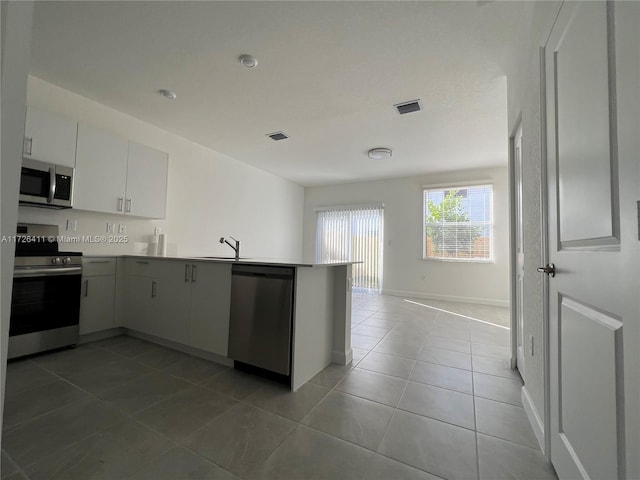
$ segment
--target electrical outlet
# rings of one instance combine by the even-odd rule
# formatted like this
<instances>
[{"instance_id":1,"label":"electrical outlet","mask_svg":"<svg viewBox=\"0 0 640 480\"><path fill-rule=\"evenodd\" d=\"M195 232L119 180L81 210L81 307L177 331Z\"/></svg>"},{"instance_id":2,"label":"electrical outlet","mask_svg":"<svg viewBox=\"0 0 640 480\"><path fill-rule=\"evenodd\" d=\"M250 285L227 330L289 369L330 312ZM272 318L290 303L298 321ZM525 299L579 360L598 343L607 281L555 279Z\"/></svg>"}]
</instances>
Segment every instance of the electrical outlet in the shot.
<instances>
[{"instance_id":1,"label":"electrical outlet","mask_svg":"<svg viewBox=\"0 0 640 480\"><path fill-rule=\"evenodd\" d=\"M112 223L107 223L106 226L106 232L109 233L114 233L114 224Z\"/></svg>"},{"instance_id":2,"label":"electrical outlet","mask_svg":"<svg viewBox=\"0 0 640 480\"><path fill-rule=\"evenodd\" d=\"M77 229L77 221L75 220L67 219L66 222L66 230L69 231L74 231L74 233Z\"/></svg>"},{"instance_id":3,"label":"electrical outlet","mask_svg":"<svg viewBox=\"0 0 640 480\"><path fill-rule=\"evenodd\" d=\"M534 339L533 335L530 335L529 338L529 352L530 356L534 356Z\"/></svg>"},{"instance_id":4,"label":"electrical outlet","mask_svg":"<svg viewBox=\"0 0 640 480\"><path fill-rule=\"evenodd\" d=\"M119 224L118 229L118 234L125 234L127 229L126 225L124 224Z\"/></svg>"},{"instance_id":5,"label":"electrical outlet","mask_svg":"<svg viewBox=\"0 0 640 480\"><path fill-rule=\"evenodd\" d=\"M161 234L161 228L159 227L155 227L154 231L154 235L156 235L156 236Z\"/></svg>"}]
</instances>

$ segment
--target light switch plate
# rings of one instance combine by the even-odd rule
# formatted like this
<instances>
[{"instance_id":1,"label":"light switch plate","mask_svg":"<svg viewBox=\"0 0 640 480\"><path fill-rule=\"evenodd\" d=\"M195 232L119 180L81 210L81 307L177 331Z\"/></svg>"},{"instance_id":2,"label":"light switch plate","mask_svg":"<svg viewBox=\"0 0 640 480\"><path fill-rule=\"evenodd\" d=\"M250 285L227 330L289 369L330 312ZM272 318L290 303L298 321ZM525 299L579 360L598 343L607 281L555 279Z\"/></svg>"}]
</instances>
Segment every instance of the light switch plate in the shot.
<instances>
[{"instance_id":1,"label":"light switch plate","mask_svg":"<svg viewBox=\"0 0 640 480\"><path fill-rule=\"evenodd\" d=\"M119 224L118 229L118 233L121 234L125 234L126 232L126 228L127 228L125 224Z\"/></svg>"},{"instance_id":2,"label":"light switch plate","mask_svg":"<svg viewBox=\"0 0 640 480\"><path fill-rule=\"evenodd\" d=\"M106 232L109 233L114 233L114 224L112 223L107 223L106 226Z\"/></svg>"}]
</instances>

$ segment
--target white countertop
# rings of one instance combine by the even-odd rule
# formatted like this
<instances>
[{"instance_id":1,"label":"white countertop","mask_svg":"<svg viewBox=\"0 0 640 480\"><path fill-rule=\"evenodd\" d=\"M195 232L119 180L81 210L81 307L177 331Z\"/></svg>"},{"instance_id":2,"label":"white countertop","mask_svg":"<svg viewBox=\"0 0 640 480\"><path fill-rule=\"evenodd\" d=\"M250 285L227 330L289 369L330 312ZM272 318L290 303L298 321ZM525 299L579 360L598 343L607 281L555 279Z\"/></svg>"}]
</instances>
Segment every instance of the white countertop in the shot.
<instances>
[{"instance_id":1,"label":"white countertop","mask_svg":"<svg viewBox=\"0 0 640 480\"><path fill-rule=\"evenodd\" d=\"M203 261L219 263L227 263L253 265L266 265L279 266L302 267L324 267L341 266L353 264L362 263L358 261L325 263L307 262L296 259L258 258L241 258L238 261L231 257L183 256L156 256L129 254L123 255L109 255L90 254L82 256L87 258L122 257L128 257L161 260L188 261Z\"/></svg>"}]
</instances>

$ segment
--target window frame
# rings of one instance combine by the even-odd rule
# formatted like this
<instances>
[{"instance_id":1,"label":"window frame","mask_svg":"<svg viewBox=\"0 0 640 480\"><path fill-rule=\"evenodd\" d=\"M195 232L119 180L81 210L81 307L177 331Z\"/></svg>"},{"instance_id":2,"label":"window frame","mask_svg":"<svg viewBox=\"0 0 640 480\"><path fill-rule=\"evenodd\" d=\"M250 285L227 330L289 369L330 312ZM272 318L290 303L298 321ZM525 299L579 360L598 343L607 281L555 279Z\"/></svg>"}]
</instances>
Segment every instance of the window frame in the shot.
<instances>
[{"instance_id":1,"label":"window frame","mask_svg":"<svg viewBox=\"0 0 640 480\"><path fill-rule=\"evenodd\" d=\"M467 183L455 183L449 184L427 185L422 185L422 260L427 261L464 263L489 264L493 264L496 262L495 255L495 232L494 209L494 184L491 182L471 182ZM488 258L459 258L427 256L427 203L426 198L429 191L434 191L446 192L452 190L467 190L475 188L486 188L490 187L490 222L481 222L489 227L490 235L489 247L490 249ZM467 222L471 224L476 222Z\"/></svg>"}]
</instances>

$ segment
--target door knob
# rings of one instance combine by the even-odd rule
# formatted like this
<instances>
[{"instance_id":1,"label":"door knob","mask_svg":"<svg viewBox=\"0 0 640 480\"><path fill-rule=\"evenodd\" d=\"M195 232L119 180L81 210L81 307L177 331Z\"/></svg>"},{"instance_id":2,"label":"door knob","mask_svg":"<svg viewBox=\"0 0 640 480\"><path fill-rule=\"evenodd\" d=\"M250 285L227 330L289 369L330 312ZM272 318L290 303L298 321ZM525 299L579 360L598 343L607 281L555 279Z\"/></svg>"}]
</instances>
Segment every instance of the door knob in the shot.
<instances>
[{"instance_id":1,"label":"door knob","mask_svg":"<svg viewBox=\"0 0 640 480\"><path fill-rule=\"evenodd\" d=\"M541 267L537 268L537 271L543 273L552 277L555 277L556 269L555 270L555 266L552 262L551 264L547 264L545 267Z\"/></svg>"}]
</instances>

